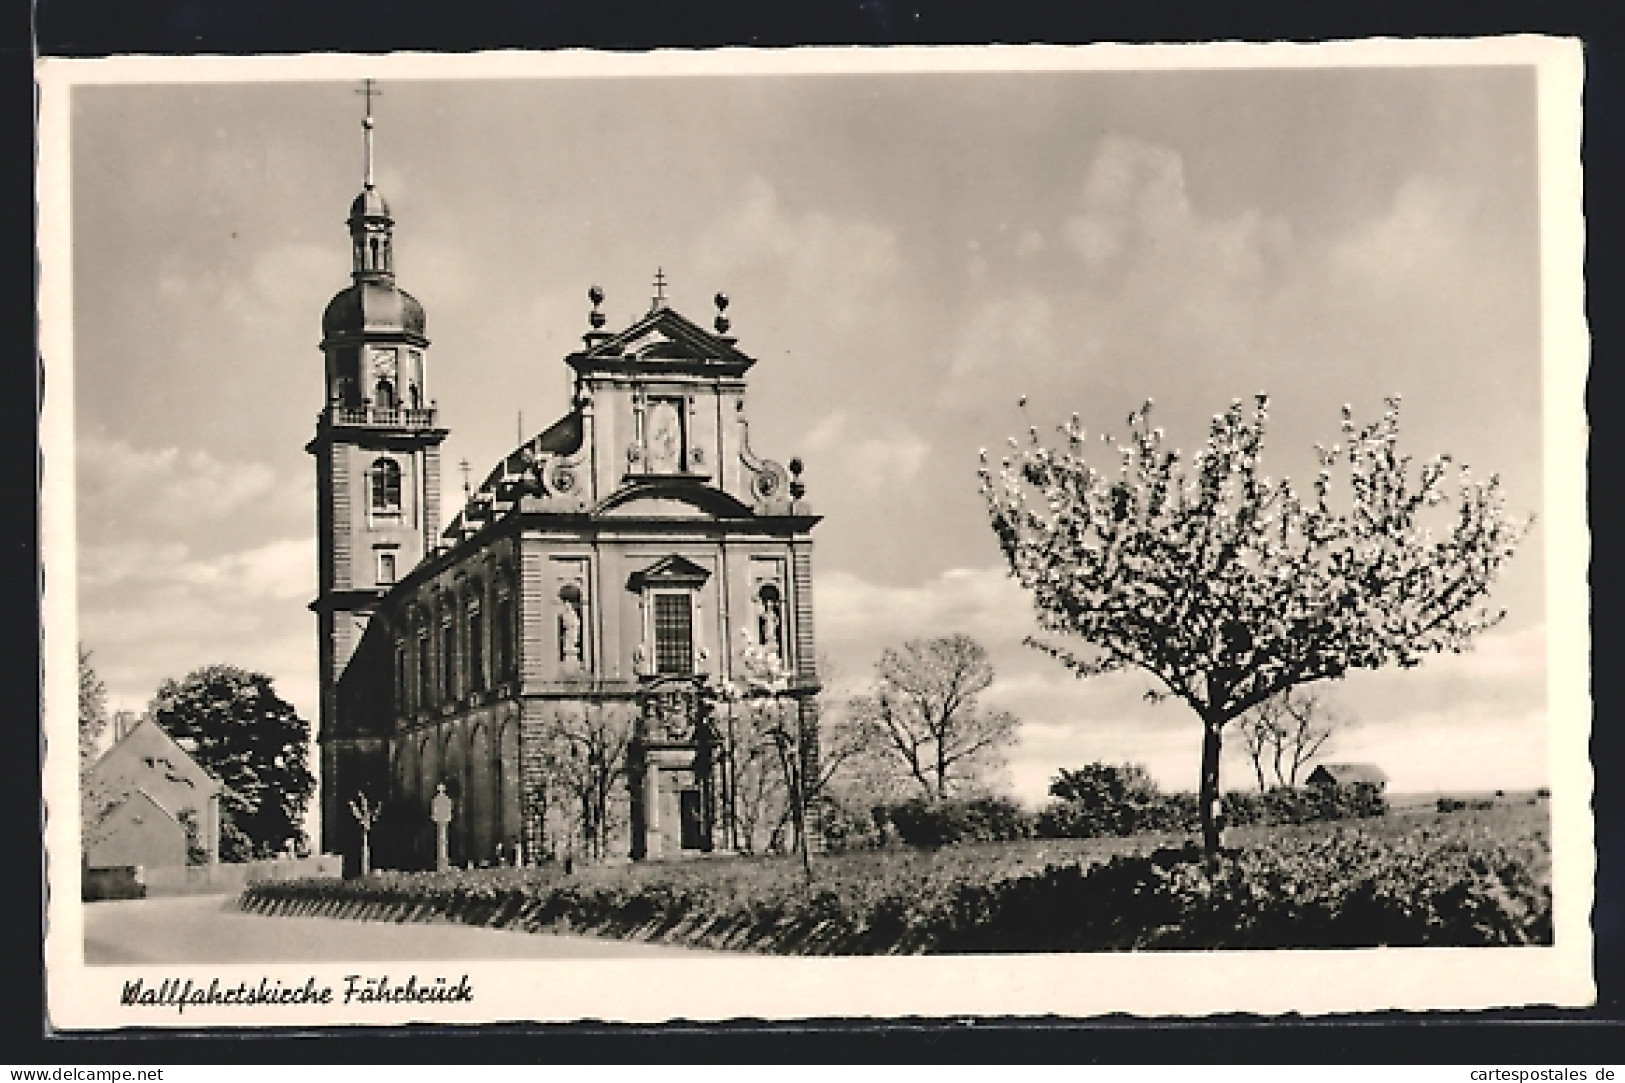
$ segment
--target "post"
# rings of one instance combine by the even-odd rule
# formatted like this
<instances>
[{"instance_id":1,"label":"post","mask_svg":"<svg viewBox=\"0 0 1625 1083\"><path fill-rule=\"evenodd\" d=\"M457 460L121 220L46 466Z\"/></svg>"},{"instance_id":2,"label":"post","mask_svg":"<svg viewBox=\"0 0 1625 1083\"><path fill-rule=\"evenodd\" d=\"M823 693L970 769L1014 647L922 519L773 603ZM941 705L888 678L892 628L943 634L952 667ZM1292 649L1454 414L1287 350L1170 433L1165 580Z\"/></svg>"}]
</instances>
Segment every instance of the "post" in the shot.
<instances>
[{"instance_id":1,"label":"post","mask_svg":"<svg viewBox=\"0 0 1625 1083\"><path fill-rule=\"evenodd\" d=\"M452 818L453 801L446 792L444 783L437 783L436 792L431 801L431 818L435 824L436 840L436 872L446 872L449 868L448 826Z\"/></svg>"}]
</instances>

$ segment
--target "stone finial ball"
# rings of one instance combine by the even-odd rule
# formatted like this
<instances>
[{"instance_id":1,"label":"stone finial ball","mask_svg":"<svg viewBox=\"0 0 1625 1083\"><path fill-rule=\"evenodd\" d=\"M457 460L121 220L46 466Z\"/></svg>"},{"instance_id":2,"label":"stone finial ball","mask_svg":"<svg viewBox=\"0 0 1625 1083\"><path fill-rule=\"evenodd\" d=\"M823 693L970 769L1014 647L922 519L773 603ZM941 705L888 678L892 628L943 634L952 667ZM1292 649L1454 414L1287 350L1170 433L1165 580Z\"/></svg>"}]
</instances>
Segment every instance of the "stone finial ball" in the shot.
<instances>
[{"instance_id":1,"label":"stone finial ball","mask_svg":"<svg viewBox=\"0 0 1625 1083\"><path fill-rule=\"evenodd\" d=\"M597 306L603 302L605 295L601 287L594 285L589 288L587 296L593 305Z\"/></svg>"},{"instance_id":2,"label":"stone finial ball","mask_svg":"<svg viewBox=\"0 0 1625 1083\"><path fill-rule=\"evenodd\" d=\"M794 475L800 475L803 471L804 465L799 456L791 459L788 465L790 472Z\"/></svg>"},{"instance_id":3,"label":"stone finial ball","mask_svg":"<svg viewBox=\"0 0 1625 1083\"><path fill-rule=\"evenodd\" d=\"M726 293L718 292L715 296L714 301L716 306L719 311L724 310L728 307L730 300Z\"/></svg>"}]
</instances>

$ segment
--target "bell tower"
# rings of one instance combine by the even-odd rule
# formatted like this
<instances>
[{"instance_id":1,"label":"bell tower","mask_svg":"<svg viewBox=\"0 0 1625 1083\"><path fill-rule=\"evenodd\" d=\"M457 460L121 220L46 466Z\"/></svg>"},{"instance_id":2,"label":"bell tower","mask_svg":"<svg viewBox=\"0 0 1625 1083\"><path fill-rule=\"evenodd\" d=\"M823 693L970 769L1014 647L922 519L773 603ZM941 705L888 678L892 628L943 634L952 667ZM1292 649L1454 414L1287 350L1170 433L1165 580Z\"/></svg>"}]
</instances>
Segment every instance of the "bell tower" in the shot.
<instances>
[{"instance_id":1,"label":"bell tower","mask_svg":"<svg viewBox=\"0 0 1625 1083\"><path fill-rule=\"evenodd\" d=\"M436 406L427 394L425 315L421 303L395 284L392 215L373 178L373 82L365 81L364 187L351 206L347 224L351 240L352 283L333 297L323 315L321 348L325 361L325 404L306 449L316 460L318 520L318 595L310 605L319 622L320 730L324 849L330 850L333 833L354 793L342 791L366 761L387 752L387 736L365 733L339 714L336 686L381 598L428 554L440 532L440 446L448 431L437 426Z\"/></svg>"}]
</instances>

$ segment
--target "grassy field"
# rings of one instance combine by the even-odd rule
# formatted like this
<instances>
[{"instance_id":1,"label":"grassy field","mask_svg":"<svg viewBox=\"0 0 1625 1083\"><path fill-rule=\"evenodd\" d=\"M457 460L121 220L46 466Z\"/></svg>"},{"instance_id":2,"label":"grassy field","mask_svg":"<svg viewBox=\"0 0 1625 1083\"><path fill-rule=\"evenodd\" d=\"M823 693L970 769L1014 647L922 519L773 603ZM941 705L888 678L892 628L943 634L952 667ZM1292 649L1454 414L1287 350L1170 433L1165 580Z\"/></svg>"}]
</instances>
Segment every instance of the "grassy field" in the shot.
<instances>
[{"instance_id":1,"label":"grassy field","mask_svg":"<svg viewBox=\"0 0 1625 1083\"><path fill-rule=\"evenodd\" d=\"M264 913L317 914L397 921L450 919L480 925L574 932L777 953L848 954L1185 948L1538 943L1550 940L1550 854L1547 804L1508 797L1490 807L1445 813L1415 806L1367 820L1231 830L1224 861L1209 867L1184 835L1075 840L1043 840L814 855L811 885L794 857L733 857L578 869L568 877L556 868L457 870L446 873L379 873L366 879L259 885L242 896L243 908Z\"/></svg>"}]
</instances>

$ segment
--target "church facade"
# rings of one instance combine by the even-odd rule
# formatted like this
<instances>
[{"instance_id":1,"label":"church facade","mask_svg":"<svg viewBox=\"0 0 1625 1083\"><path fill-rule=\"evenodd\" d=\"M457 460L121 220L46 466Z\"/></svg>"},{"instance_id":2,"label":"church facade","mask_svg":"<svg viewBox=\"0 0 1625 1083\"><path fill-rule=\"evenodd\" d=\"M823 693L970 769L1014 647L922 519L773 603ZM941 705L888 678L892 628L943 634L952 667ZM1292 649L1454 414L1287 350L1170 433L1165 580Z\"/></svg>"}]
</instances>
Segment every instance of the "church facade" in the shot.
<instances>
[{"instance_id":1,"label":"church facade","mask_svg":"<svg viewBox=\"0 0 1625 1083\"><path fill-rule=\"evenodd\" d=\"M597 750L627 812L626 857L666 858L727 848L730 738L707 710L706 688L739 679L746 655L774 658L803 771L817 771L817 689L811 592L811 514L796 459L787 466L757 455L748 426L747 375L755 363L728 334L727 299L718 294L713 330L704 329L656 297L646 314L618 332L606 331L596 287L582 348L565 357L574 388L567 413L495 464L442 533L440 447L448 433L429 394L425 310L394 281L393 218L370 178L370 116L367 184L351 208L352 284L332 299L322 320L327 400L307 449L315 457L318 485L320 723L323 849L357 865L362 840L349 803L363 792L385 805L371 842L378 864L428 868L435 859L429 801L442 785L455 803L448 841L453 864L500 862L544 851L546 801L556 801L556 739L561 719L625 733L625 746Z\"/></svg>"}]
</instances>

